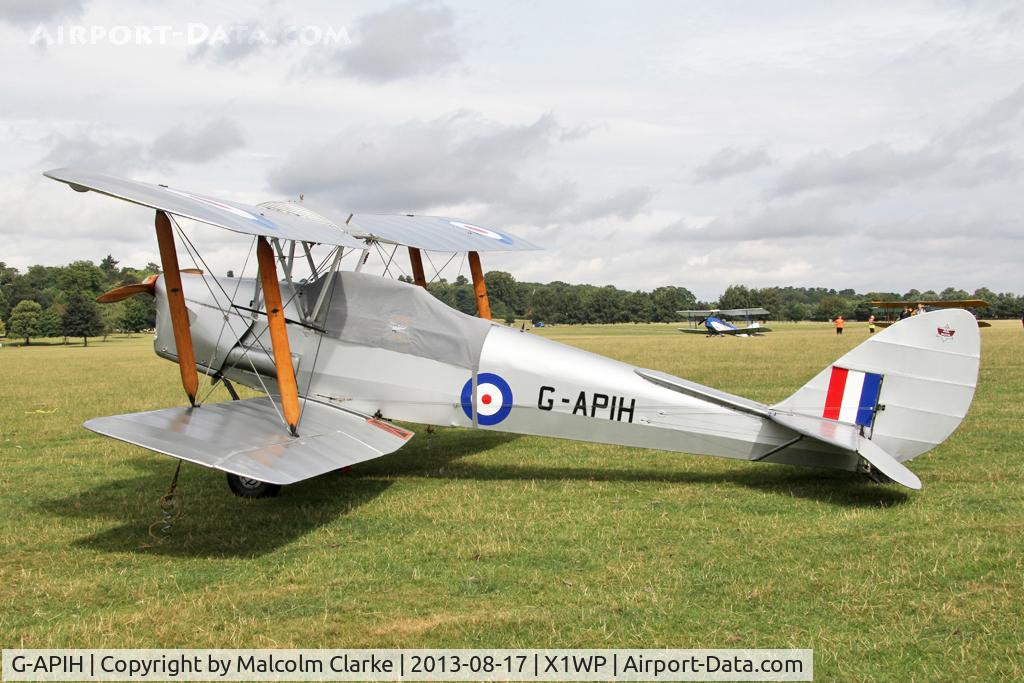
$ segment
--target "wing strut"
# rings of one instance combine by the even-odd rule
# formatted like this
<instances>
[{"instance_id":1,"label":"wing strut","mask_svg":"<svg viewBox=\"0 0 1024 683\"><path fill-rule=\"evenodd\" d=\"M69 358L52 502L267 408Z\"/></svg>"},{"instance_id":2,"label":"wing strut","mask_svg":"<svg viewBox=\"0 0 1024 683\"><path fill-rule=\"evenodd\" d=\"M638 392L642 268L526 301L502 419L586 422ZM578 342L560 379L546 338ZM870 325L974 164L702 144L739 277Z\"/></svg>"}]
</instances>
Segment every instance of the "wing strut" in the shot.
<instances>
[{"instance_id":1,"label":"wing strut","mask_svg":"<svg viewBox=\"0 0 1024 683\"><path fill-rule=\"evenodd\" d=\"M415 247L408 247L408 248L415 285L427 288L427 283L424 270L421 253L420 249Z\"/></svg>"},{"instance_id":2,"label":"wing strut","mask_svg":"<svg viewBox=\"0 0 1024 683\"><path fill-rule=\"evenodd\" d=\"M480 318L491 320L491 315L487 291L480 260L479 253L475 251L468 251L468 259L477 301L478 314Z\"/></svg>"},{"instance_id":3,"label":"wing strut","mask_svg":"<svg viewBox=\"0 0 1024 683\"><path fill-rule=\"evenodd\" d=\"M284 417L293 435L297 435L297 427L300 413L297 387L291 355L273 249L264 237L260 236L257 242L257 257L274 357L278 386Z\"/></svg>"},{"instance_id":4,"label":"wing strut","mask_svg":"<svg viewBox=\"0 0 1024 683\"><path fill-rule=\"evenodd\" d=\"M174 238L169 218L165 212L157 209L155 220L156 232L167 293L167 299L175 341L179 367L182 383L191 404L195 406L198 387L198 379L194 353L187 314Z\"/></svg>"}]
</instances>

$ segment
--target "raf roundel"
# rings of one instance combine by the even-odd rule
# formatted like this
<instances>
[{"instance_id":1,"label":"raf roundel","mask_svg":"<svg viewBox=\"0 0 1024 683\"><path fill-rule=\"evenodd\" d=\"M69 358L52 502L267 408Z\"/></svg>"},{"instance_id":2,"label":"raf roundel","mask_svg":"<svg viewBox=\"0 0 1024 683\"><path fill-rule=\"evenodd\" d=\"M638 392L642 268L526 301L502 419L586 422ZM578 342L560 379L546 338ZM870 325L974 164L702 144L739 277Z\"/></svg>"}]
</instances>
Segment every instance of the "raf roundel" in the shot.
<instances>
[{"instance_id":1,"label":"raf roundel","mask_svg":"<svg viewBox=\"0 0 1024 683\"><path fill-rule=\"evenodd\" d=\"M490 229L463 222L455 221L448 221L451 225L465 230L474 234L498 241L507 244L512 244L512 240L508 237L500 233Z\"/></svg>"},{"instance_id":2,"label":"raf roundel","mask_svg":"<svg viewBox=\"0 0 1024 683\"><path fill-rule=\"evenodd\" d=\"M477 386L476 409L477 421L479 425L490 426L500 423L510 414L513 404L513 396L509 384L499 375L492 373L478 373L477 378ZM461 404L464 412L471 420L473 417L472 384L472 377L463 386L461 394Z\"/></svg>"}]
</instances>

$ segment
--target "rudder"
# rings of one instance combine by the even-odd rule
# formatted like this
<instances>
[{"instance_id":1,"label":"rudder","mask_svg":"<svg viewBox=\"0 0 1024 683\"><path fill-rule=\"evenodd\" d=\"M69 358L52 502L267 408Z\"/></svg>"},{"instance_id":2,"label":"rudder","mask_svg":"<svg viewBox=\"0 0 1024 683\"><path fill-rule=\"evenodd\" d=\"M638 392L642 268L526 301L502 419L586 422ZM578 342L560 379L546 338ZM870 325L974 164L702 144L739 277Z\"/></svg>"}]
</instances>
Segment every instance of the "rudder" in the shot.
<instances>
[{"instance_id":1,"label":"rudder","mask_svg":"<svg viewBox=\"0 0 1024 683\"><path fill-rule=\"evenodd\" d=\"M831 420L860 427L865 436L900 462L907 461L939 445L958 427L968 411L976 388L980 359L980 336L974 316L963 309L945 309L920 314L900 321L871 337L823 370L790 397L770 408L775 411Z\"/></svg>"}]
</instances>

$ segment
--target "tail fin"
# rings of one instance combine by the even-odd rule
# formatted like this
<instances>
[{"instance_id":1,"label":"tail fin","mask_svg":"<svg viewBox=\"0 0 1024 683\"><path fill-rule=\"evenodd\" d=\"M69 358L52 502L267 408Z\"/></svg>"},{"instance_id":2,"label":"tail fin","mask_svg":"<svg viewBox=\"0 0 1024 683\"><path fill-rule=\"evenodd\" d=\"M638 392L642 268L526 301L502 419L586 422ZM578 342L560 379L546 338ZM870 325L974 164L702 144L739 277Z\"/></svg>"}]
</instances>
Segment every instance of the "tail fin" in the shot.
<instances>
[{"instance_id":1,"label":"tail fin","mask_svg":"<svg viewBox=\"0 0 1024 683\"><path fill-rule=\"evenodd\" d=\"M802 416L848 424L873 443L865 449L873 452L879 449L899 462L905 462L939 445L958 427L969 409L976 388L980 356L980 335L973 315L961 309L946 309L920 314L903 320L874 335L826 368L790 397L770 408L781 415ZM872 459L862 450L861 455Z\"/></svg>"}]
</instances>

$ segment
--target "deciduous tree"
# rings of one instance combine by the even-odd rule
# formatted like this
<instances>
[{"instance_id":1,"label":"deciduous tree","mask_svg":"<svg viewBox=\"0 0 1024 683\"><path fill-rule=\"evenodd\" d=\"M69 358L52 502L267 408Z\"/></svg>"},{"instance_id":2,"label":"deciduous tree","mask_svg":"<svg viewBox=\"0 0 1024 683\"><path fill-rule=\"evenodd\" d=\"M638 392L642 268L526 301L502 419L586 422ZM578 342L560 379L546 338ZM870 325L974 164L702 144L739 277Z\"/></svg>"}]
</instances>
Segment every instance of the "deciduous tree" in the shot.
<instances>
[{"instance_id":1,"label":"deciduous tree","mask_svg":"<svg viewBox=\"0 0 1024 683\"><path fill-rule=\"evenodd\" d=\"M69 296L64 321L65 332L68 336L77 337L82 337L84 345L88 346L88 338L98 336L103 333L103 324L97 304L91 297L81 292L75 292Z\"/></svg>"},{"instance_id":2,"label":"deciduous tree","mask_svg":"<svg viewBox=\"0 0 1024 683\"><path fill-rule=\"evenodd\" d=\"M31 338L40 336L42 309L39 303L31 300L20 301L14 308L10 318L10 335L17 338L24 338L25 344L29 346Z\"/></svg>"}]
</instances>

